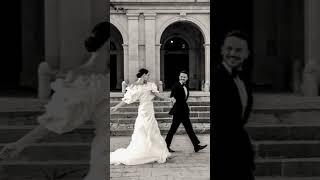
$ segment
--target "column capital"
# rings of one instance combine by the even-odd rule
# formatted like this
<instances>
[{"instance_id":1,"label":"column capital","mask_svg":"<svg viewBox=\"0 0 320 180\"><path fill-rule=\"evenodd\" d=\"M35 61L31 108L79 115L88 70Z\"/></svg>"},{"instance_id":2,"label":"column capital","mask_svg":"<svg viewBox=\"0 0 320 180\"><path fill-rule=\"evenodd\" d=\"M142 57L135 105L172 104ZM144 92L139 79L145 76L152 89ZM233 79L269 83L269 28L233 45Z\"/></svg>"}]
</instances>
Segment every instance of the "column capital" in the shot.
<instances>
[{"instance_id":1,"label":"column capital","mask_svg":"<svg viewBox=\"0 0 320 180\"><path fill-rule=\"evenodd\" d=\"M128 20L138 20L139 18L140 13L139 15L139 13L135 13L129 12L131 13L126 13L126 14L128 18Z\"/></svg>"},{"instance_id":2,"label":"column capital","mask_svg":"<svg viewBox=\"0 0 320 180\"><path fill-rule=\"evenodd\" d=\"M143 14L145 17L145 19L155 19L155 18L157 14L154 12L144 12Z\"/></svg>"},{"instance_id":3,"label":"column capital","mask_svg":"<svg viewBox=\"0 0 320 180\"><path fill-rule=\"evenodd\" d=\"M202 45L205 47L210 47L210 43L206 43Z\"/></svg>"}]
</instances>

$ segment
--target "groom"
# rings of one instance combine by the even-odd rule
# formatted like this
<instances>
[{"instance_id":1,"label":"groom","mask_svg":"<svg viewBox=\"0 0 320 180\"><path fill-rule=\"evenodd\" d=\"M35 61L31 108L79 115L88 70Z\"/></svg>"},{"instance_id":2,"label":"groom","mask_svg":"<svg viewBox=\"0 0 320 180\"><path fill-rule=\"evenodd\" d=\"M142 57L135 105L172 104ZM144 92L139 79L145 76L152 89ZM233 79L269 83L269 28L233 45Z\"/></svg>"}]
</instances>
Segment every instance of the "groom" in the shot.
<instances>
[{"instance_id":1,"label":"groom","mask_svg":"<svg viewBox=\"0 0 320 180\"><path fill-rule=\"evenodd\" d=\"M212 142L213 150L212 162L213 170L213 179L218 180L233 179L254 180L254 171L255 167L254 160L254 152L250 138L245 128L245 125L248 121L249 116L252 109L253 99L249 77L245 75L242 69L243 63L247 60L249 53L248 39L247 35L239 31L232 31L226 35L221 49L222 61L214 70L213 82L215 83L213 91L214 106L213 115L213 144Z\"/></svg>"},{"instance_id":2,"label":"groom","mask_svg":"<svg viewBox=\"0 0 320 180\"><path fill-rule=\"evenodd\" d=\"M176 101L169 113L169 114L174 116L173 117L172 124L168 133L166 137L166 141L169 152L176 152L170 148L173 136L176 132L181 122L183 124L188 135L194 147L194 151L197 152L202 149L203 149L208 145L205 145L201 146L199 140L195 134L193 130L191 122L189 118L189 110L190 112L187 102L187 100L189 96L189 89L187 85L188 78L188 74L187 71L181 71L179 74L179 82L178 82L172 86L174 87L172 88L170 97L174 97Z\"/></svg>"}]
</instances>

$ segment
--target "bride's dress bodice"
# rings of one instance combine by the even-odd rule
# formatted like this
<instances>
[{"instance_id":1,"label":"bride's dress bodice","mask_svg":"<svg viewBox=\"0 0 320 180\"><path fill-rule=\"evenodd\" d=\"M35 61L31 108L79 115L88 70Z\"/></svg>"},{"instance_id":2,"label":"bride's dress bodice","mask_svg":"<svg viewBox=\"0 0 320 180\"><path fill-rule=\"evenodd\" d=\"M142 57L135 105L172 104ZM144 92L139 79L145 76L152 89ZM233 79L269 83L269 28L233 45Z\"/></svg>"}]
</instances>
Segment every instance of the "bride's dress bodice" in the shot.
<instances>
[{"instance_id":1,"label":"bride's dress bodice","mask_svg":"<svg viewBox=\"0 0 320 180\"><path fill-rule=\"evenodd\" d=\"M154 83L148 82L148 83L141 85L132 85L127 88L127 91L123 99L122 99L125 103L130 104L134 102L139 101L138 116L144 116L149 115L153 116L154 115L153 98L155 97L153 93L151 92L158 92L157 87Z\"/></svg>"}]
</instances>

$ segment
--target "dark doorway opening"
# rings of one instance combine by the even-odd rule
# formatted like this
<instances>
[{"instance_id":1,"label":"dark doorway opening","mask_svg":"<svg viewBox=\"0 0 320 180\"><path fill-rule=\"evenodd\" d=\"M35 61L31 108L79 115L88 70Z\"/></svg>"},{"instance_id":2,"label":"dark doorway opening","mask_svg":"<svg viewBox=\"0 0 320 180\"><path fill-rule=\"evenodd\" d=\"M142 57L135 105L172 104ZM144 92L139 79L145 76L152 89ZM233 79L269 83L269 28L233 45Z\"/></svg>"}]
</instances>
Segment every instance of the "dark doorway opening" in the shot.
<instances>
[{"instance_id":1,"label":"dark doorway opening","mask_svg":"<svg viewBox=\"0 0 320 180\"><path fill-rule=\"evenodd\" d=\"M188 54L189 47L185 40L181 38L177 37L174 37L167 40L163 48L165 52L164 55L164 89L166 90L170 90L175 82L177 82L178 78L179 72L183 70L189 71L189 52Z\"/></svg>"}]
</instances>

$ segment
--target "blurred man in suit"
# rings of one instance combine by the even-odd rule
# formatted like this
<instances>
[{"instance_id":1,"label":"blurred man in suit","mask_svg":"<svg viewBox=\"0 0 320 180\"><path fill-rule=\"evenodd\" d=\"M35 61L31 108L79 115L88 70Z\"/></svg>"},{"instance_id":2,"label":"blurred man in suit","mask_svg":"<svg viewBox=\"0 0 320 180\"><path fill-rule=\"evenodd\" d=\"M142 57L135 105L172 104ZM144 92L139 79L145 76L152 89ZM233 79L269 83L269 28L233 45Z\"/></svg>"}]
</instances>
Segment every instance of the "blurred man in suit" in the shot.
<instances>
[{"instance_id":1,"label":"blurred man in suit","mask_svg":"<svg viewBox=\"0 0 320 180\"><path fill-rule=\"evenodd\" d=\"M249 55L248 39L246 35L239 31L232 31L226 35L223 45L221 49L222 63L216 66L214 70L212 96L213 94L213 100L212 104L213 108L212 116L213 132L212 154L213 160L211 165L213 172L212 176L214 180L238 179L245 180L254 180L253 171L255 167L254 162L254 153L249 136L244 127L248 120L252 107L253 100L249 82L242 71L242 65Z\"/></svg>"}]
</instances>

